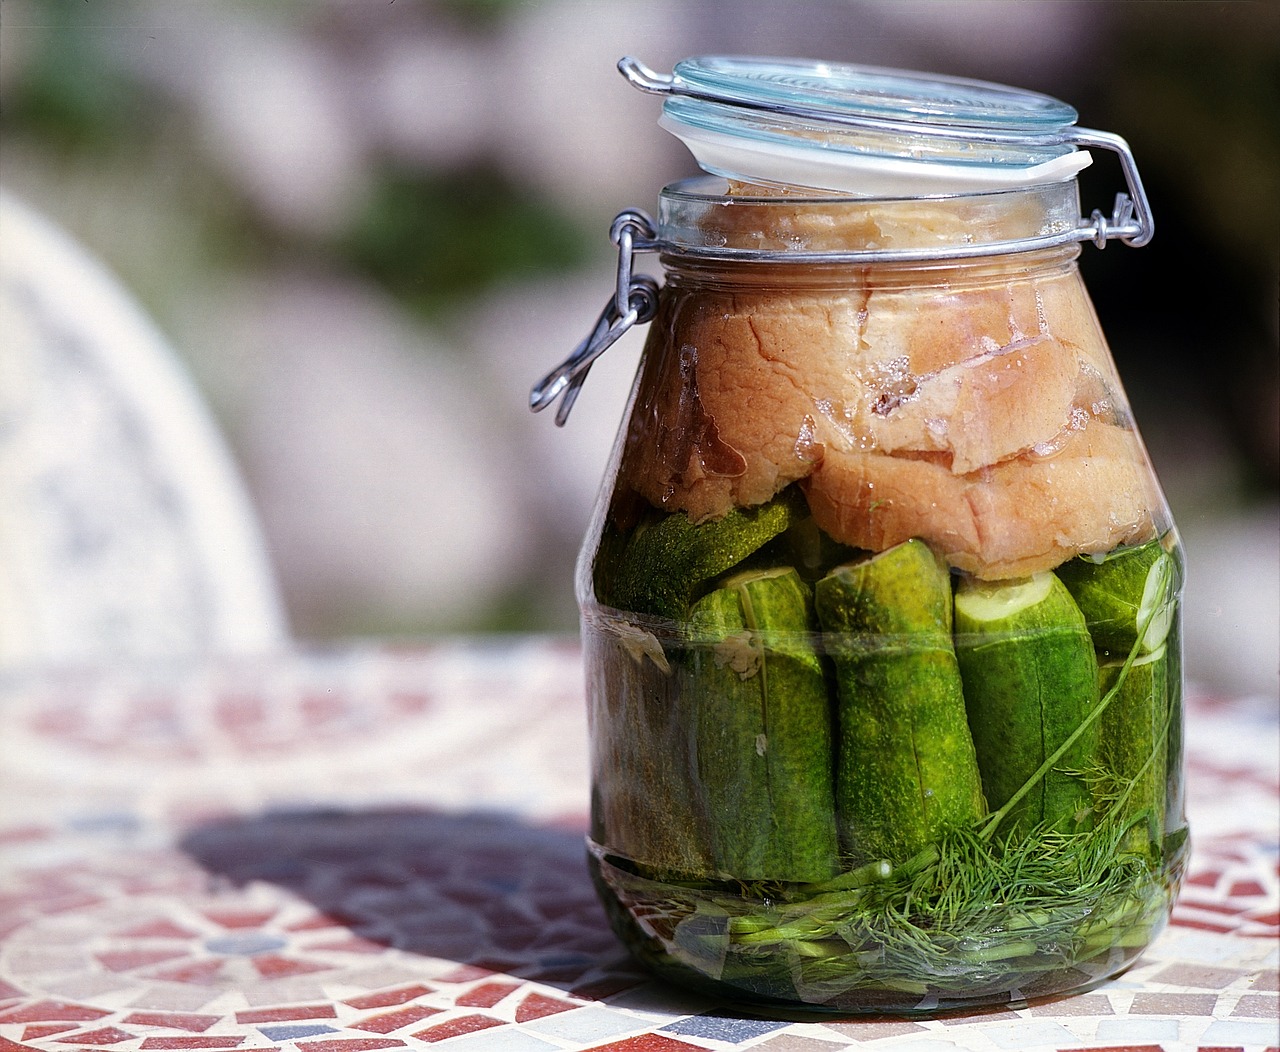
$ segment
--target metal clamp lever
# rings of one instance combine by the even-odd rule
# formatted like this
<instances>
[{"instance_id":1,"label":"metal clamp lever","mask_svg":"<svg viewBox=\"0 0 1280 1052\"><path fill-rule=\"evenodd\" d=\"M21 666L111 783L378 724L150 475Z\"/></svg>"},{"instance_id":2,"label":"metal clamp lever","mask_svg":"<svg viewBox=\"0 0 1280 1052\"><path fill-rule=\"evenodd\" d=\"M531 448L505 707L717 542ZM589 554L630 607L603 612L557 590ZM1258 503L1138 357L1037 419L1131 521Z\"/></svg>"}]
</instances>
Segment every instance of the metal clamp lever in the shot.
<instances>
[{"instance_id":1,"label":"metal clamp lever","mask_svg":"<svg viewBox=\"0 0 1280 1052\"><path fill-rule=\"evenodd\" d=\"M638 211L626 211L616 217L611 227L611 239L619 248L617 283L615 293L604 308L587 338L577 345L569 357L536 384L530 393L530 410L537 413L563 395L555 419L557 426L564 425L590 368L597 358L632 327L650 321L656 313L659 289L657 281L646 275L634 275L632 268L634 252L651 247L655 229L648 216Z\"/></svg>"},{"instance_id":2,"label":"metal clamp lever","mask_svg":"<svg viewBox=\"0 0 1280 1052\"><path fill-rule=\"evenodd\" d=\"M1109 238L1117 238L1130 247L1142 247L1150 241L1154 233L1154 223L1148 199L1129 145L1118 135L1093 129L1079 128L1071 130L1066 140L1079 146L1103 148L1114 152L1119 159L1128 192L1117 193L1111 217L1106 217L1098 210L1094 210L1089 220L1083 221L1078 231L1080 240L1091 240L1101 249Z\"/></svg>"}]
</instances>

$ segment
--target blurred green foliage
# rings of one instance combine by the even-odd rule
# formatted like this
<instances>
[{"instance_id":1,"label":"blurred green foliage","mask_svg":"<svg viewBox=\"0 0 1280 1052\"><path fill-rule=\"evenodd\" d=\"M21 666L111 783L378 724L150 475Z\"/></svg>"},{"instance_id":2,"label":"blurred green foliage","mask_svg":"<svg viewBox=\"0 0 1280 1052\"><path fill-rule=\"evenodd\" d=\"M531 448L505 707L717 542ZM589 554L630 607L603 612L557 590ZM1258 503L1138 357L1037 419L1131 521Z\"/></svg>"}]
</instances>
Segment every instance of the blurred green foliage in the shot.
<instances>
[{"instance_id":1,"label":"blurred green foliage","mask_svg":"<svg viewBox=\"0 0 1280 1052\"><path fill-rule=\"evenodd\" d=\"M91 166L105 155L133 154L149 180L164 180L166 171L177 174L198 200L188 200L190 223L206 240L191 249L211 263L249 268L275 257L307 259L370 279L417 315L435 320L503 283L586 264L592 235L564 204L512 181L496 162L475 162L464 168L416 166L373 156L366 197L345 216L336 235L312 235L274 225L232 180L200 160L200 134L188 109L144 81L118 50L123 34L96 22L90 0L36 0L20 67L6 84L0 115L0 133L33 142L68 166ZM432 7L482 33L507 14L518 0L444 0ZM312 16L305 4L245 5L248 15L270 18L289 8Z\"/></svg>"},{"instance_id":2,"label":"blurred green foliage","mask_svg":"<svg viewBox=\"0 0 1280 1052\"><path fill-rule=\"evenodd\" d=\"M373 190L334 251L355 270L375 280L406 306L426 316L438 316L458 303L507 279L520 279L580 266L588 260L586 231L554 203L517 186L495 167L477 167L464 170L430 171L389 164L379 171Z\"/></svg>"},{"instance_id":3,"label":"blurred green foliage","mask_svg":"<svg viewBox=\"0 0 1280 1052\"><path fill-rule=\"evenodd\" d=\"M113 146L140 133L148 126L148 94L123 71L110 48L110 33L88 29L84 24L84 0L43 0L36 8L39 14L38 30L24 33L32 48L24 59L19 75L9 79L0 111L0 128L6 130L26 128L41 136L50 147L73 151L89 151Z\"/></svg>"}]
</instances>

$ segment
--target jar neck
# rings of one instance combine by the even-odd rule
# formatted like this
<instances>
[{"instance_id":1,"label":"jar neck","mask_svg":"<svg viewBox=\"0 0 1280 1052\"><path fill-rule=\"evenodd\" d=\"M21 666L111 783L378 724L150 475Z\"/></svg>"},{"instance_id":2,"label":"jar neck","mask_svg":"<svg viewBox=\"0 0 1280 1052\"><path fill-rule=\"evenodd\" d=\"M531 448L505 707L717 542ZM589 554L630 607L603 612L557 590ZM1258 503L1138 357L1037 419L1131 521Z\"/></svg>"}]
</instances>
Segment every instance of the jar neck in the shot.
<instances>
[{"instance_id":1,"label":"jar neck","mask_svg":"<svg viewBox=\"0 0 1280 1052\"><path fill-rule=\"evenodd\" d=\"M786 262L759 261L740 257L729 259L711 258L692 253L665 251L660 256L667 285L675 291L684 288L733 290L770 289L848 290L853 288L972 287L988 284L1008 284L1011 280L1046 277L1075 270L1081 249L1077 243L1050 248L1016 251L968 259L871 262L842 262L797 256Z\"/></svg>"},{"instance_id":2,"label":"jar neck","mask_svg":"<svg viewBox=\"0 0 1280 1052\"><path fill-rule=\"evenodd\" d=\"M968 259L1077 244L1079 190L1075 180L1003 191L926 197L868 198L775 191L701 177L664 187L659 203L657 241L663 256L781 264L837 262L886 263Z\"/></svg>"}]
</instances>

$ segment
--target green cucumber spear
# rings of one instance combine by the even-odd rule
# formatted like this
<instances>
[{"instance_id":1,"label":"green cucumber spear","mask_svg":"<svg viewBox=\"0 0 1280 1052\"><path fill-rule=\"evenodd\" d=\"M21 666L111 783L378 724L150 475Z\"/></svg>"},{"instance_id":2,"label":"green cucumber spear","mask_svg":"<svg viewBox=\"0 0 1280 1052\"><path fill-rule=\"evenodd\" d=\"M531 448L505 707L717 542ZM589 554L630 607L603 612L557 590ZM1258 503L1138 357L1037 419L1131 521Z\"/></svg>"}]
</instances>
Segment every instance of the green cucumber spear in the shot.
<instances>
[{"instance_id":1,"label":"green cucumber spear","mask_svg":"<svg viewBox=\"0 0 1280 1052\"><path fill-rule=\"evenodd\" d=\"M802 512L802 501L789 489L765 504L750 508L733 509L720 519L695 524L682 512L670 513L653 522L642 522L622 542L615 538L609 546L609 566L597 559L596 580L600 601L617 608L682 622L691 603L706 584L726 573L791 526Z\"/></svg>"},{"instance_id":2,"label":"green cucumber spear","mask_svg":"<svg viewBox=\"0 0 1280 1052\"><path fill-rule=\"evenodd\" d=\"M1017 794L1022 794L1008 813L1012 826L1025 832L1041 824L1066 833L1088 829L1092 821L1092 794L1082 773L1096 767L1098 733L1096 724L1085 721L1099 701L1097 662L1084 618L1065 586L1050 571L1014 581L986 582L962 579L955 596L955 639L968 716L987 798L991 808L1001 808ZM1072 745L1028 790L1024 787L1061 745L1083 726Z\"/></svg>"},{"instance_id":3,"label":"green cucumber spear","mask_svg":"<svg viewBox=\"0 0 1280 1052\"><path fill-rule=\"evenodd\" d=\"M966 720L962 687L951 636L952 596L948 571L922 541L913 539L869 558L839 566L815 586L815 604L837 675L837 813L843 847L856 862L882 858L898 861L911 857L946 831L970 826L986 813L974 747Z\"/></svg>"},{"instance_id":4,"label":"green cucumber spear","mask_svg":"<svg viewBox=\"0 0 1280 1052\"><path fill-rule=\"evenodd\" d=\"M591 836L598 843L643 865L648 872L680 878L705 874L709 862L705 831L701 826L690 788L689 736L681 709L680 684L668 665L658 641L630 623L600 615L583 637L592 756Z\"/></svg>"},{"instance_id":5,"label":"green cucumber spear","mask_svg":"<svg viewBox=\"0 0 1280 1052\"><path fill-rule=\"evenodd\" d=\"M1116 804L1120 821L1124 825L1146 816L1145 827L1135 825L1130 842L1142 848L1149 842L1159 846L1163 837L1166 804L1167 744L1171 699L1167 651L1163 644L1158 650L1136 657L1126 670L1124 661L1110 662L1100 666L1100 686L1104 695L1113 689L1117 692L1100 720L1100 752L1120 791Z\"/></svg>"},{"instance_id":6,"label":"green cucumber spear","mask_svg":"<svg viewBox=\"0 0 1280 1052\"><path fill-rule=\"evenodd\" d=\"M1084 616L1096 648L1105 655L1123 659L1134 646L1142 629L1141 652L1151 652L1160 647L1169 634L1174 612L1173 598L1175 561L1159 539L1142 545L1118 549L1100 560L1085 556L1070 559L1056 570Z\"/></svg>"},{"instance_id":7,"label":"green cucumber spear","mask_svg":"<svg viewBox=\"0 0 1280 1052\"><path fill-rule=\"evenodd\" d=\"M1100 724L1102 754L1118 785L1126 787L1120 816L1129 820L1145 813L1151 817L1150 829L1157 837L1166 824L1168 768L1178 763L1180 724L1173 711L1180 703L1179 641L1177 627L1177 590L1181 572L1180 557L1172 534L1139 546L1120 548L1101 559L1081 556L1062 565L1055 571L1079 605L1100 658L1100 688L1104 696L1113 690L1116 694Z\"/></svg>"},{"instance_id":8,"label":"green cucumber spear","mask_svg":"<svg viewBox=\"0 0 1280 1052\"><path fill-rule=\"evenodd\" d=\"M713 868L721 876L741 880L820 881L833 875L838 867L831 770L831 723L824 672L813 646L810 591L793 568L741 573L695 603L688 618L691 642L684 698L695 714L694 750L700 791L705 801Z\"/></svg>"}]
</instances>

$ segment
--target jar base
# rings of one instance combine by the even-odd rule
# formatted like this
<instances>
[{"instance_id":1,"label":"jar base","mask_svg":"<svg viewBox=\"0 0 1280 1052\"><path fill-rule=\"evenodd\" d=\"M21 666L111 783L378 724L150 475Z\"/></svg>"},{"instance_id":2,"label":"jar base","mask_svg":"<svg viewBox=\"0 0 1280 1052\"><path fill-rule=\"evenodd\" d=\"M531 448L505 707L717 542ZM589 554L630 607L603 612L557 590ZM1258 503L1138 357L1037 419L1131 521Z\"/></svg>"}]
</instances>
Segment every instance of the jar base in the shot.
<instances>
[{"instance_id":1,"label":"jar base","mask_svg":"<svg viewBox=\"0 0 1280 1052\"><path fill-rule=\"evenodd\" d=\"M1116 914L1117 902L1099 902L1096 909L1074 910L1070 924L1061 916L1045 916L1043 928L1014 932L993 927L985 940L957 940L948 932L929 933L926 923L912 929L920 936L914 944L890 945L887 931L859 916L859 909L840 902L779 902L735 884L716 889L710 882L662 881L641 876L627 860L612 856L588 840L589 869L614 931L641 964L663 981L734 1006L743 1012L798 1020L850 1016L935 1017L945 1013L1019 1004L1086 992L1128 970L1162 928L1177 889L1144 872L1123 893L1126 913ZM826 926L819 937L813 937L818 923Z\"/></svg>"}]
</instances>

